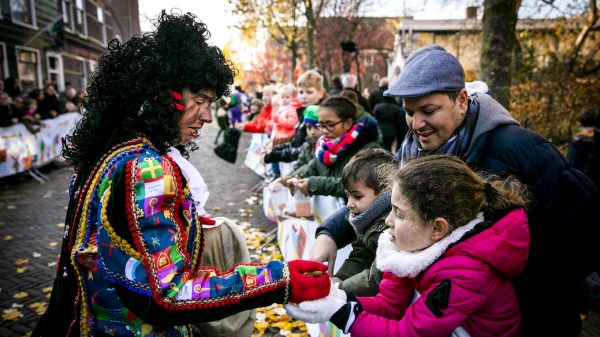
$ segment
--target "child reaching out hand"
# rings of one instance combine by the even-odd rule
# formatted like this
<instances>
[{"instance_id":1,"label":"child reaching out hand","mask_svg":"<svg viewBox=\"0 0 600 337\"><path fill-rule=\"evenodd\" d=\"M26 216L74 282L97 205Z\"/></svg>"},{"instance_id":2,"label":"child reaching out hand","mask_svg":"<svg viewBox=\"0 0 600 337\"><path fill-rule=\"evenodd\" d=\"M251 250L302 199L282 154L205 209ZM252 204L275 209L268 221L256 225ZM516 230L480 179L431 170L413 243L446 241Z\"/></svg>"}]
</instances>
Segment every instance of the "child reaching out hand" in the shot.
<instances>
[{"instance_id":1,"label":"child reaching out hand","mask_svg":"<svg viewBox=\"0 0 600 337\"><path fill-rule=\"evenodd\" d=\"M342 182L347 195L347 207L349 211L348 219L356 234L356 238L352 243L352 251L335 275L331 282L340 282L339 288L353 293L360 296L372 296L377 294L378 286L382 275L375 266L375 256L380 234L386 229L385 220L391 209L390 200L390 194L387 188L387 182L384 175L397 166L396 162L392 153L382 149L365 149L356 154L342 170Z\"/></svg>"},{"instance_id":2,"label":"child reaching out hand","mask_svg":"<svg viewBox=\"0 0 600 337\"><path fill-rule=\"evenodd\" d=\"M523 269L527 260L530 240L528 222L523 208L528 204L528 193L522 184L513 179L502 181L479 176L458 158L444 155L431 155L412 160L394 174L391 200L392 210L385 221L389 229L380 236L376 259L377 268L384 272L378 294L373 297L357 297L334 286L326 298L286 306L289 315L307 322L330 321L353 337L368 336L449 336L453 331L472 336L522 336L522 321L516 295L511 282Z\"/></svg>"}]
</instances>

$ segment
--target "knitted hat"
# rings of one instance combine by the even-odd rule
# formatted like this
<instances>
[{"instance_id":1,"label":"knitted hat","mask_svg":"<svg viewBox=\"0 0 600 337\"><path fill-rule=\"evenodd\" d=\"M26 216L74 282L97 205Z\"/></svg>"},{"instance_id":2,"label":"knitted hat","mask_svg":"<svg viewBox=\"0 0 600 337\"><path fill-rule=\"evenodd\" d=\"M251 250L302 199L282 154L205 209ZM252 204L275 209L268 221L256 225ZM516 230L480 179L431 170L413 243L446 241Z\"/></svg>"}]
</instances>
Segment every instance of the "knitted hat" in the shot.
<instances>
[{"instance_id":1,"label":"knitted hat","mask_svg":"<svg viewBox=\"0 0 600 337\"><path fill-rule=\"evenodd\" d=\"M303 113L304 115L304 122L310 124L314 126L318 123L318 119L319 111L320 107L317 105L313 105L306 107Z\"/></svg>"},{"instance_id":2,"label":"knitted hat","mask_svg":"<svg viewBox=\"0 0 600 337\"><path fill-rule=\"evenodd\" d=\"M389 89L384 92L385 96L415 97L422 96L436 92L444 92L457 91L465 88L465 75L461 64L454 56L438 45L434 44L419 49L413 53L408 57L400 74L396 81Z\"/></svg>"}]
</instances>

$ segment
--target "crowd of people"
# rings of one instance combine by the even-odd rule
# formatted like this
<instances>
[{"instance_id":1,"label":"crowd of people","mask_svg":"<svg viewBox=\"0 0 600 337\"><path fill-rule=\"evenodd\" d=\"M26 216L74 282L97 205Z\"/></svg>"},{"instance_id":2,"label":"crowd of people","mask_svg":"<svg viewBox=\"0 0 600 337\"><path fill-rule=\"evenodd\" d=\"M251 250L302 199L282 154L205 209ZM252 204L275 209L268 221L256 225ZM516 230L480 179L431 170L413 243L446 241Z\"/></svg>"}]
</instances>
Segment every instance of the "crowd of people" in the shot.
<instances>
[{"instance_id":1,"label":"crowd of people","mask_svg":"<svg viewBox=\"0 0 600 337\"><path fill-rule=\"evenodd\" d=\"M520 126L507 109L485 92L467 92L464 70L456 58L438 45L425 46L409 56L399 77L391 85L382 80L379 89L365 99L357 89L356 76L344 73L331 91L326 92L322 73L309 69L293 83L264 85L259 96L248 95L239 88L229 91L236 71L218 48L207 44L208 29L192 14L163 14L157 19L157 31L119 43L100 59L84 103L85 114L65 143L64 153L76 172L70 185L65 233L50 304L32 336L40 336L50 330L57 335L191 335L187 324L213 321L248 309L283 302L289 315L307 322L330 322L353 336L502 336L579 335L584 301L594 301L593 294L582 291L600 268L597 244L600 233L600 195L593 181L573 165L545 138ZM209 189L197 169L187 159L204 124L212 122L214 114L222 129L269 135L260 159L270 167L272 181L304 195L342 197L347 204L320 224L309 260L273 261L266 264L240 264L225 272L200 265L206 243L205 228L216 224L203 212ZM583 166L597 173L597 143L591 143ZM350 256L334 274L333 268L338 248L352 244ZM584 128L576 141L597 138ZM292 171L283 172L281 163L294 163Z\"/></svg>"},{"instance_id":2,"label":"crowd of people","mask_svg":"<svg viewBox=\"0 0 600 337\"><path fill-rule=\"evenodd\" d=\"M594 141L597 113L588 109L578 115L579 131L571 143L566 158L546 139L521 127L508 110L487 94L487 85L481 82L465 84L464 70L457 59L436 44L417 51L409 57L399 78L390 86L383 78L379 89L365 99L356 88L356 75L344 74L333 82L337 84L326 94L322 74L311 69L299 77L292 91L291 84L267 85L262 90L263 110L251 121L233 124L242 132L265 133L270 137L262 152L262 162L272 166L272 177L296 194L343 197L348 205L326 220L318 229L310 259L328 263L333 286L327 298L288 306L288 313L307 322L331 321L354 336L368 336L385 326L389 335L446 335L462 330L474 335L502 336L552 334L577 336L581 328L580 316L599 309L598 257L592 248L598 239L599 199L596 185L598 146ZM337 272L332 272L337 249L352 243L352 253ZM278 163L294 162L293 171L280 173ZM422 294L420 299L411 301L414 291ZM551 272L558 264L565 270L558 273Z\"/></svg>"},{"instance_id":3,"label":"crowd of people","mask_svg":"<svg viewBox=\"0 0 600 337\"><path fill-rule=\"evenodd\" d=\"M50 82L45 83L42 89L37 88L27 92L22 92L18 79L13 77L9 77L0 82L0 127L6 127L21 123L25 125L30 132L35 133L39 130L39 126L43 120L53 118L63 113L76 112L80 112L85 95L85 91L74 88L70 83L66 83L65 90L58 94L56 83Z\"/></svg>"}]
</instances>

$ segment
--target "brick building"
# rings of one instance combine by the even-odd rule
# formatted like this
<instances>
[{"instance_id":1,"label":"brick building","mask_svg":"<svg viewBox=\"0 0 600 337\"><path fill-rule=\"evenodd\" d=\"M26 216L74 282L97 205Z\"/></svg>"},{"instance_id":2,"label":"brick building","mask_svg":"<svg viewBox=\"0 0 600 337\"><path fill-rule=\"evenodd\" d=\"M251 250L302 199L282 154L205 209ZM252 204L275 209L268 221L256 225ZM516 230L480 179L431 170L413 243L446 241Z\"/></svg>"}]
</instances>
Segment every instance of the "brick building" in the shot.
<instances>
[{"instance_id":1,"label":"brick building","mask_svg":"<svg viewBox=\"0 0 600 337\"><path fill-rule=\"evenodd\" d=\"M59 91L63 91L67 82L77 89L85 88L96 65L99 55L104 52L112 39L124 41L132 36L140 33L138 2L137 0L21 0L1 0L0 23L0 78L11 77L19 79L23 93L35 88L41 88L44 82L50 80L55 82Z\"/></svg>"}]
</instances>

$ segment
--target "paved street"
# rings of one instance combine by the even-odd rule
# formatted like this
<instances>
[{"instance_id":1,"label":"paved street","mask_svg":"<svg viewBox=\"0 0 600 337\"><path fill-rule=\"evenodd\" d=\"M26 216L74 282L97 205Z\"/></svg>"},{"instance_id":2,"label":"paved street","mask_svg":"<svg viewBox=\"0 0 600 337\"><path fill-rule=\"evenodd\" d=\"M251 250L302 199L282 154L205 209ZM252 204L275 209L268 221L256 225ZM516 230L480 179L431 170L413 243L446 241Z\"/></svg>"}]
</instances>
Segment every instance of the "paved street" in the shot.
<instances>
[{"instance_id":1,"label":"paved street","mask_svg":"<svg viewBox=\"0 0 600 337\"><path fill-rule=\"evenodd\" d=\"M3 315L23 315L19 319L0 321L0 336L24 336L33 329L39 317L35 310L43 311L55 272L55 263L60 247L64 226L65 209L67 202L67 188L71 173L70 167L47 167L42 170L51 180L43 185L28 177L0 181L0 240L2 251L0 262L0 309ZM212 151L216 127L211 125L206 127L199 142L200 150L193 153L191 160L200 170L209 187L211 194L206 207L211 216L225 216L230 218L249 221L253 226L268 229L274 228L272 224L264 218L261 205L245 205L244 201L252 195L250 190L260 179L243 165L243 160L250 138L247 134L242 137L239 148L237 164L232 165L216 157ZM594 314L584 324L584 332L581 336L589 337L600 336L600 315ZM240 213L240 209L253 209L253 216L249 218Z\"/></svg>"}]
</instances>

